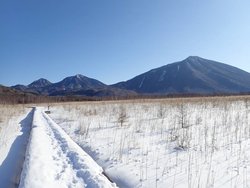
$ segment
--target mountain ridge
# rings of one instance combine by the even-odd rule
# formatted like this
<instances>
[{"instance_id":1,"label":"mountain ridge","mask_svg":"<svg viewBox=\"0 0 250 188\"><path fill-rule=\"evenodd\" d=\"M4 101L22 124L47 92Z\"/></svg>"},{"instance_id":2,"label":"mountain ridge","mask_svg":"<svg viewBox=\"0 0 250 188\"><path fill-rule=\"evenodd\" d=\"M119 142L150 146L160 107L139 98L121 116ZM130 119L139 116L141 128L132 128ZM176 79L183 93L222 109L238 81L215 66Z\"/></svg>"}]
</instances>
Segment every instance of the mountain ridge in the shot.
<instances>
[{"instance_id":1,"label":"mountain ridge","mask_svg":"<svg viewBox=\"0 0 250 188\"><path fill-rule=\"evenodd\" d=\"M190 56L182 61L169 64L150 70L135 77L129 80L112 85L112 86L125 89L129 89L135 91L139 93L156 94L170 94L177 93L175 94L190 93L208 94L217 93L235 93L246 92L250 91L250 74L247 72L226 64L206 59L196 56Z\"/></svg>"},{"instance_id":2,"label":"mountain ridge","mask_svg":"<svg viewBox=\"0 0 250 188\"><path fill-rule=\"evenodd\" d=\"M80 74L75 74L77 75L67 77L58 82L54 83L52 83L49 81L43 78L41 78L37 80L26 86L27 85L17 85L10 87L12 88L20 91L25 92L42 95L55 96L69 96L73 95L78 96L86 96L90 97L95 96L99 97L112 96L120 96L135 95L136 93L132 91L124 90L119 88L115 88L111 86L109 86L95 79L91 78L85 76Z\"/></svg>"},{"instance_id":3,"label":"mountain ridge","mask_svg":"<svg viewBox=\"0 0 250 188\"><path fill-rule=\"evenodd\" d=\"M100 96L131 95L135 95L136 93L144 95L157 95L180 94L205 94L232 93L237 93L250 92L250 73L247 72L235 67L219 62L202 58L198 56L188 56L186 59L165 65L152 69L126 81L115 83L117 84L107 85L100 81L78 74L71 76L65 78L59 82L53 83L43 78L37 80L26 86L22 85L17 85L12 87L18 90L44 95L58 96L71 95Z\"/></svg>"},{"instance_id":4,"label":"mountain ridge","mask_svg":"<svg viewBox=\"0 0 250 188\"><path fill-rule=\"evenodd\" d=\"M45 87L52 84L51 82L46 79L42 78L39 79L34 81L27 86L31 88L36 88Z\"/></svg>"}]
</instances>

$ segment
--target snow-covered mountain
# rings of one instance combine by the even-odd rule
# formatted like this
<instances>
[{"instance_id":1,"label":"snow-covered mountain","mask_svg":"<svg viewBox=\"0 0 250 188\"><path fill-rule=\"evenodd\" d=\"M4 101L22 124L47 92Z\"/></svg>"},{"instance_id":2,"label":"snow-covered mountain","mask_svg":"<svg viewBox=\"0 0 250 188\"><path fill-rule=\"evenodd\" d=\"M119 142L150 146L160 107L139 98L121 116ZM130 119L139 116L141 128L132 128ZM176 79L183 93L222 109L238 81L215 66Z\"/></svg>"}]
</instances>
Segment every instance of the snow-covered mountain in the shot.
<instances>
[{"instance_id":1,"label":"snow-covered mountain","mask_svg":"<svg viewBox=\"0 0 250 188\"><path fill-rule=\"evenodd\" d=\"M14 89L26 92L44 95L55 96L75 95L82 96L97 96L101 97L106 96L120 96L135 95L135 92L130 91L112 87L105 84L95 79L90 78L79 74L77 74L77 75L64 78L63 80L56 83L51 83L51 82L47 80L42 78L33 82L30 84L26 86L24 85L20 85L12 86Z\"/></svg>"},{"instance_id":2,"label":"snow-covered mountain","mask_svg":"<svg viewBox=\"0 0 250 188\"><path fill-rule=\"evenodd\" d=\"M39 88L48 86L52 84L51 82L43 78L41 78L37 80L28 85L29 88Z\"/></svg>"},{"instance_id":3,"label":"snow-covered mountain","mask_svg":"<svg viewBox=\"0 0 250 188\"><path fill-rule=\"evenodd\" d=\"M231 93L250 92L250 75L249 73L234 67L225 64L210 60L205 59L195 56L191 56L182 61L166 65L159 68L154 69L135 77L125 82L121 82L113 85L115 87L132 90L141 93L156 94L185 93L198 93L202 94L221 93Z\"/></svg>"},{"instance_id":4,"label":"snow-covered mountain","mask_svg":"<svg viewBox=\"0 0 250 188\"><path fill-rule=\"evenodd\" d=\"M64 78L63 80L56 83L52 83L49 81L43 78L37 80L26 86L22 85L20 85L12 86L12 88L23 91L40 94L45 95L60 95L69 94L72 92L80 91L85 90L101 88L106 88L107 86L103 83L97 80L78 74L77 75Z\"/></svg>"},{"instance_id":5,"label":"snow-covered mountain","mask_svg":"<svg viewBox=\"0 0 250 188\"><path fill-rule=\"evenodd\" d=\"M42 94L44 90L44 88L49 86L53 84L49 81L43 78L41 78L37 80L26 86L27 85L23 85L17 84L19 85L12 86L12 88L20 91L32 93L37 94Z\"/></svg>"},{"instance_id":6,"label":"snow-covered mountain","mask_svg":"<svg viewBox=\"0 0 250 188\"><path fill-rule=\"evenodd\" d=\"M38 94L54 96L76 95L91 96L122 96L135 95L136 93L145 94L154 94L158 95L175 94L211 94L234 93L250 92L250 73L229 65L195 56L191 56L182 61L166 65L149 71L139 75L127 81L118 83L113 85L107 85L95 79L78 74L74 76L67 77L61 81L56 83L52 83L45 79L40 79L31 83L27 86L22 85L18 85L11 87L18 90Z\"/></svg>"},{"instance_id":7,"label":"snow-covered mountain","mask_svg":"<svg viewBox=\"0 0 250 188\"><path fill-rule=\"evenodd\" d=\"M90 78L87 77L79 74L78 74L74 76L67 77L61 81L52 85L50 88L51 89L56 91L61 90L68 90L72 91L79 90L84 90L96 88L102 88L107 86L103 83L97 80Z\"/></svg>"}]
</instances>

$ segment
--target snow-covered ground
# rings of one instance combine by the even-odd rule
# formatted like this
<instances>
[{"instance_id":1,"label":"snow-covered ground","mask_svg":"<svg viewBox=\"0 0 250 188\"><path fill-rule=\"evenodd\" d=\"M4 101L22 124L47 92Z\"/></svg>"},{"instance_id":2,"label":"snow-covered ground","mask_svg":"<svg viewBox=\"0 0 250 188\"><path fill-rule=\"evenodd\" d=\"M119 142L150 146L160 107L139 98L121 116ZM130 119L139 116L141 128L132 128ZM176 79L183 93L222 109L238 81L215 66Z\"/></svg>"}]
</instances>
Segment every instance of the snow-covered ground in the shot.
<instances>
[{"instance_id":1,"label":"snow-covered ground","mask_svg":"<svg viewBox=\"0 0 250 188\"><path fill-rule=\"evenodd\" d=\"M105 175L102 168L69 137L48 115L43 112L43 108L26 108L25 106L15 105L2 105L0 108L0 188L14 188L18 187L23 188L57 188L70 187L74 188L81 187L100 188L117 187Z\"/></svg>"},{"instance_id":2,"label":"snow-covered ground","mask_svg":"<svg viewBox=\"0 0 250 188\"><path fill-rule=\"evenodd\" d=\"M0 187L7 188L12 188L17 187L18 183L19 183L21 171L25 153L26 146L28 142L28 140L32 118L32 113L30 108L26 108L21 105L0 105Z\"/></svg>"},{"instance_id":3,"label":"snow-covered ground","mask_svg":"<svg viewBox=\"0 0 250 188\"><path fill-rule=\"evenodd\" d=\"M249 123L250 101L248 97L238 98L237 97L223 98L178 99L168 100L140 100L51 104L51 112L49 116L42 111L46 108L40 107L34 110L20 106L0 106L0 187L18 187L22 188L57 187L117 187L170 187L250 187L250 127ZM110 179L117 184L111 183Z\"/></svg>"},{"instance_id":4,"label":"snow-covered ground","mask_svg":"<svg viewBox=\"0 0 250 188\"><path fill-rule=\"evenodd\" d=\"M250 103L250 98L238 98L230 97L228 98L219 98L209 99L205 98L197 99L147 100L127 101L71 103L55 105L51 108L51 113L50 117L66 131L74 141L78 143L98 164L104 168L106 174L120 187L217 187L250 187L250 127L249 123Z\"/></svg>"},{"instance_id":5,"label":"snow-covered ground","mask_svg":"<svg viewBox=\"0 0 250 188\"><path fill-rule=\"evenodd\" d=\"M65 188L80 188L84 187L97 188L104 187L102 188L115 187L117 186L110 182L104 174L102 168L94 162L92 158L81 149L60 127L43 112L43 108L35 108L31 133L21 177L19 188Z\"/></svg>"}]
</instances>

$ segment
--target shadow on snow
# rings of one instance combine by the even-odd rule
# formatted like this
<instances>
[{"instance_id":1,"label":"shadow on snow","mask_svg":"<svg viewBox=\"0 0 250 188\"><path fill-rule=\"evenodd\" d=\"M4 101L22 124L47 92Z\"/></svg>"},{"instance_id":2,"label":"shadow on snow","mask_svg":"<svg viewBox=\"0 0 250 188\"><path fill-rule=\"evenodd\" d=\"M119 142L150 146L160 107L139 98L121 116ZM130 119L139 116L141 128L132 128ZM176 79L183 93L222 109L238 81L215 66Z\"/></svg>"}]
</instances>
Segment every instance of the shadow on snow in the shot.
<instances>
[{"instance_id":1,"label":"shadow on snow","mask_svg":"<svg viewBox=\"0 0 250 188\"><path fill-rule=\"evenodd\" d=\"M20 130L21 135L17 136L12 145L9 151L7 156L3 162L0 167L0 181L1 187L8 188L13 188L18 187L20 179L20 177L25 157L26 148L28 143L31 126L33 119L34 107L25 118L19 123L21 127L21 132Z\"/></svg>"}]
</instances>

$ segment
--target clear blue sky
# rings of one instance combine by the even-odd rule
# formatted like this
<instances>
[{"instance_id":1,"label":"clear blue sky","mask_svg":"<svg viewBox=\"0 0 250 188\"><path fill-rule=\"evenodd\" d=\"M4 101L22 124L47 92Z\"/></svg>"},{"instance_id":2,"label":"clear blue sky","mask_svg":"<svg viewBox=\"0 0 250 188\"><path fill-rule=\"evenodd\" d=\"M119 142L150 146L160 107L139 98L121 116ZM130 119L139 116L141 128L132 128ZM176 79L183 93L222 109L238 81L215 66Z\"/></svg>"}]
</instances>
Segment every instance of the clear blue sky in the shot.
<instances>
[{"instance_id":1,"label":"clear blue sky","mask_svg":"<svg viewBox=\"0 0 250 188\"><path fill-rule=\"evenodd\" d=\"M58 82L65 77L79 73L103 81L106 85L129 79L150 69L181 60L191 55L195 55L233 65L250 72L250 0L209 0L205 1L199 0L0 0L0 84L6 85L27 84L42 77L54 82Z\"/></svg>"}]
</instances>

